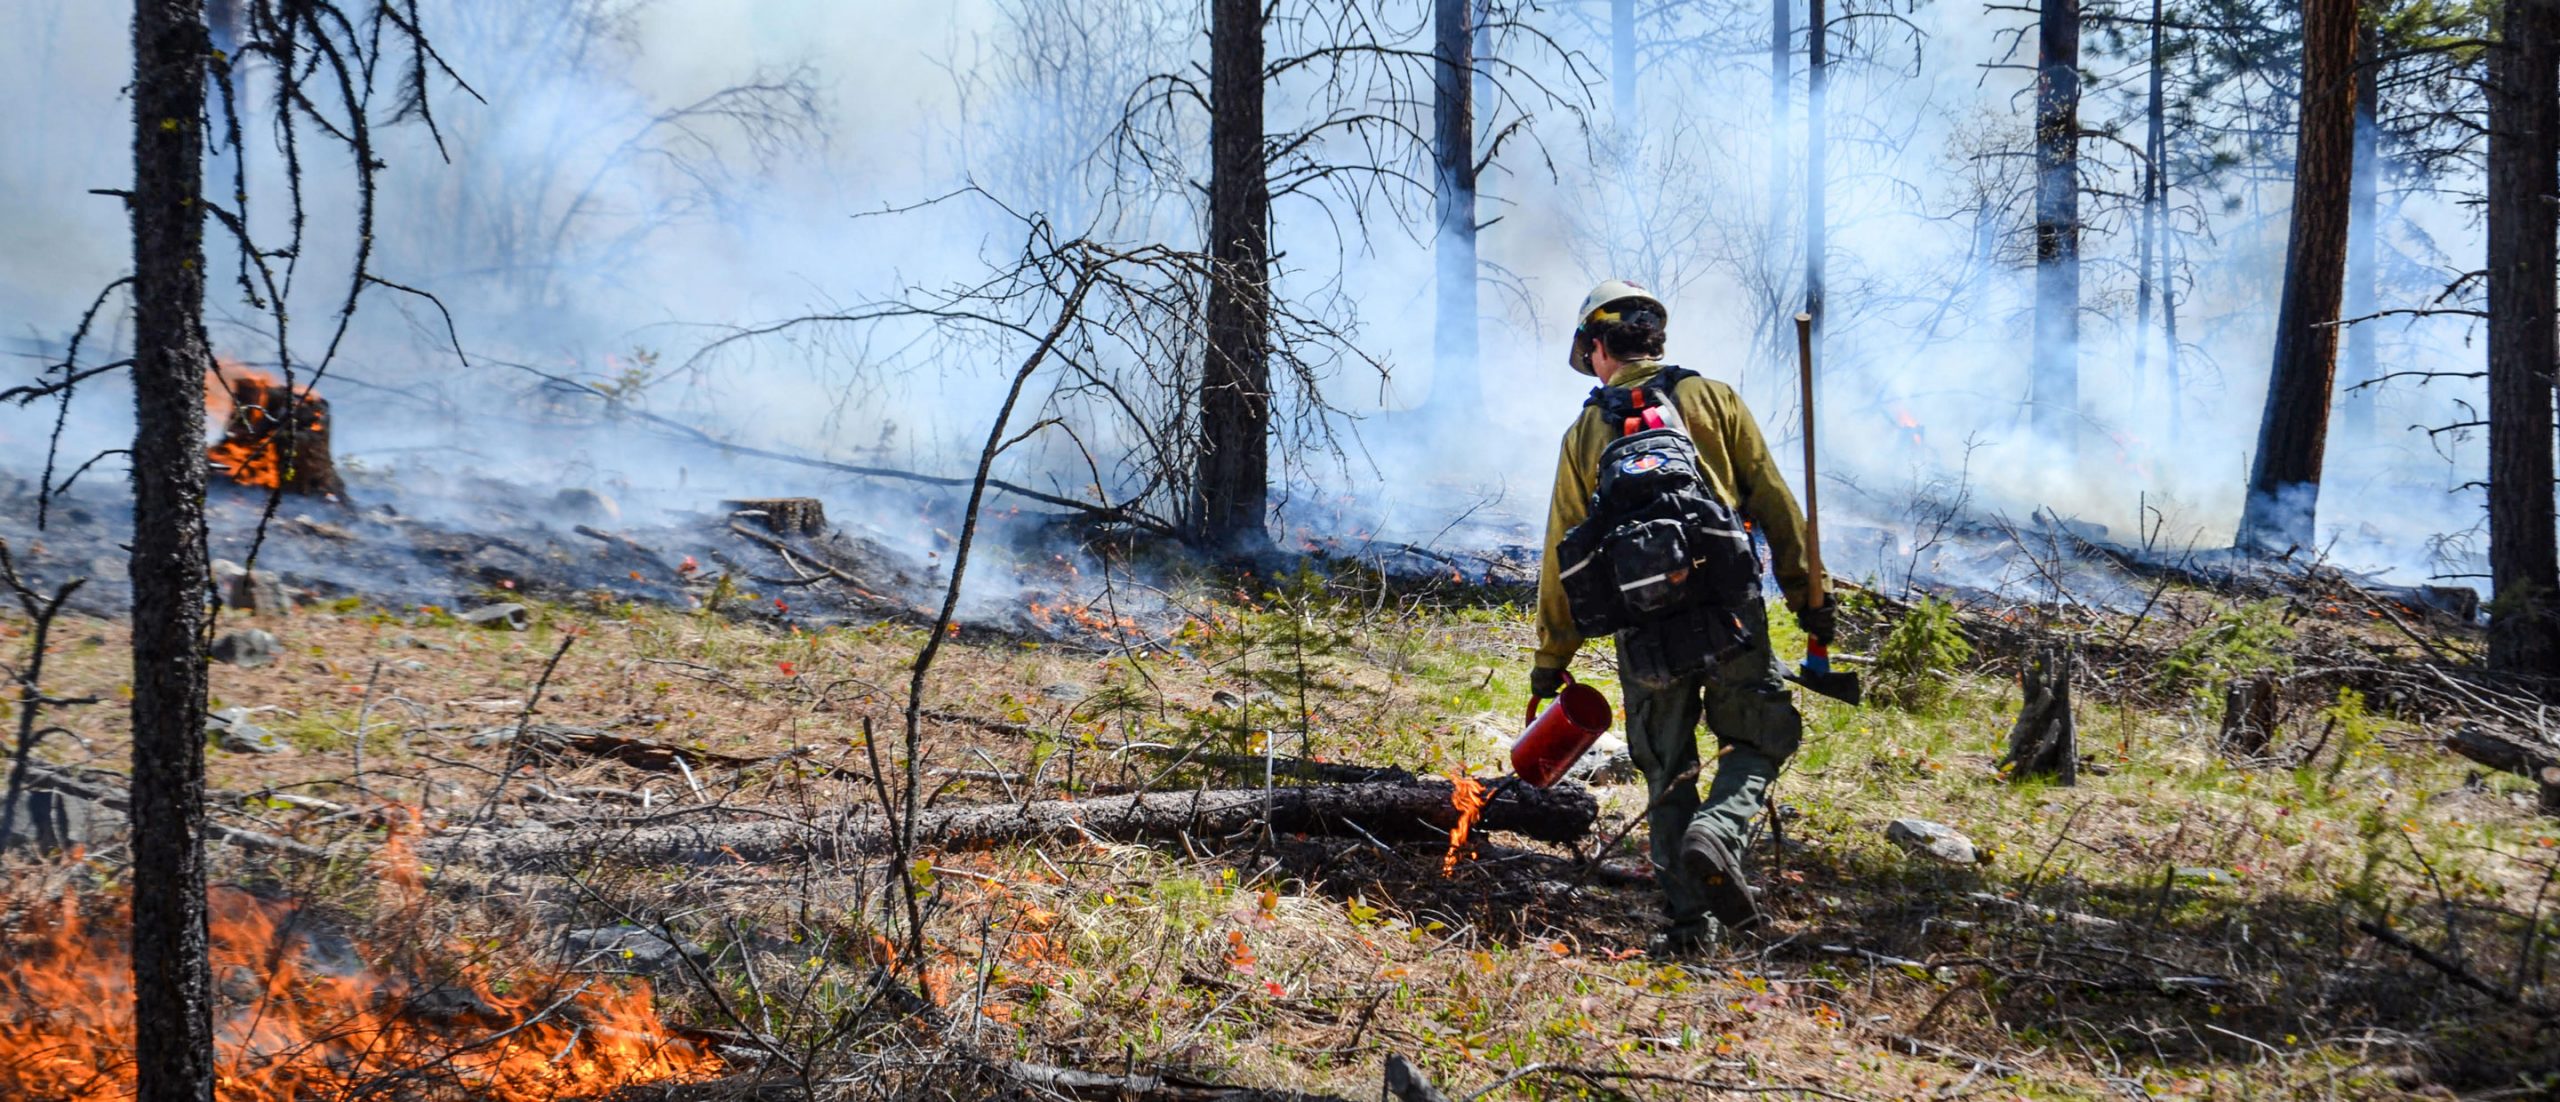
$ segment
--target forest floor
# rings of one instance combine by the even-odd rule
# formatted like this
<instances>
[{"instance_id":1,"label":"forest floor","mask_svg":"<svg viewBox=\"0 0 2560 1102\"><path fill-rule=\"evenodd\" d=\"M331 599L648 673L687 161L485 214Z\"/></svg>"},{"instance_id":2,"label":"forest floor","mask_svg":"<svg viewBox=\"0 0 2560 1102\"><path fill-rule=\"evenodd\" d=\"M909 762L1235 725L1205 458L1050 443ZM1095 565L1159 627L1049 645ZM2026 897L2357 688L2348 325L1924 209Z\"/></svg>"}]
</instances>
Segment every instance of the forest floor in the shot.
<instances>
[{"instance_id":1,"label":"forest floor","mask_svg":"<svg viewBox=\"0 0 2560 1102\"><path fill-rule=\"evenodd\" d=\"M2340 693L2302 702L2264 756L2237 763L2215 749L2220 677L2311 660L2307 639L2380 651L2402 643L2364 612L2310 600L2243 602L2180 586L2142 617L2091 616L2081 631L2154 642L2093 658L2078 708L2083 769L2074 788L1996 774L2018 690L2012 657L1987 651L1938 669L1870 672L1900 705L1854 708L1801 692L1808 737L1775 792L1785 822L1753 855L1775 931L1676 961L1646 955L1657 903L1642 875L1641 783L1604 785L1600 824L1578 853L1502 835L1475 840L1444 873L1444 848L1347 837L1178 837L1155 845L1079 842L922 854L903 870L855 859L654 869L600 858L565 876L453 873L427 918L443 942L499 971L556 967L547 931L628 920L699 943L700 961L660 975L657 1002L668 1021L729 1042L731 1071L776 1074L821 1093L931 1083L939 1051L1110 1073L1175 1070L1204 1081L1375 1098L1382 1059L1400 1054L1461 1098L1686 1098L1725 1092L1823 1098L2532 1097L2560 1082L2551 945L2560 942L2560 821L2535 814L2530 784L2444 753L2445 718L2402 719L2393 702ZM896 772L906 679L925 631L900 624L818 630L650 606L534 604L530 631L478 630L435 608L373 608L351 600L254 621L282 639L283 659L259 670L214 665L214 708L240 707L287 745L281 754L210 752L218 820L324 848L325 858L217 849L215 879L301 900L352 929L387 920L381 868L400 859L392 828L568 827L596 815L788 815L880 802L873 756ZM1159 649L1113 652L1021 638L955 639L933 666L919 775L935 804L1029 801L1143 788L1260 787L1262 779L1176 764L1149 745L1495 776L1516 726L1535 629L1519 608L1410 600L1302 576L1266 590L1195 581L1179 594L1196 615ZM103 702L50 714L75 733L37 751L55 766L125 767L126 627L69 616L56 626L46 689ZM698 766L650 768L577 753L520 757L508 739L529 718L682 748ZM1945 822L1983 845L1982 863L1954 868L1908 855L1882 835L1897 817ZM923 893L928 960L904 961L899 871ZM1872 604L1846 651L1874 651L1897 603ZM930 1008L879 996L889 972L916 977ZM2361 919L2436 952L2434 967L2359 927ZM18 899L61 876L19 865L10 882ZM1579 668L1615 700L1604 647ZM90 854L84 884L109 882L117 854ZM6 619L0 645L23 648L26 620Z\"/></svg>"}]
</instances>

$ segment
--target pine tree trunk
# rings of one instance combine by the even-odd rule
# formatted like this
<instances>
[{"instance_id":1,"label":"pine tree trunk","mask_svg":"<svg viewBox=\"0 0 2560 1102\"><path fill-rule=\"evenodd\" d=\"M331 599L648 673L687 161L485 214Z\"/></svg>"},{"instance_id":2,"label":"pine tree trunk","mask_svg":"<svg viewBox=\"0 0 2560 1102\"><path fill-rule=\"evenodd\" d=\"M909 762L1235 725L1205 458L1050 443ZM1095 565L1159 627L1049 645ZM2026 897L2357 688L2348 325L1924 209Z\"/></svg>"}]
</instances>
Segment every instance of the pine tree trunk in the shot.
<instances>
[{"instance_id":1,"label":"pine tree trunk","mask_svg":"<svg viewBox=\"0 0 2560 1102\"><path fill-rule=\"evenodd\" d=\"M1201 423L1192 532L1195 542L1219 551L1250 554L1267 548L1268 456L1271 410L1269 363L1269 183L1264 145L1264 16L1259 0L1213 0L1211 39L1211 167L1208 251L1218 271L1208 290Z\"/></svg>"},{"instance_id":2,"label":"pine tree trunk","mask_svg":"<svg viewBox=\"0 0 2560 1102\"><path fill-rule=\"evenodd\" d=\"M132 874L136 1068L139 1102L200 1102L212 1095L213 1075L203 856L208 564L204 544L206 481L204 379L212 360L203 342L204 275L203 126L210 44L200 0L137 0L133 22L134 183L130 203L133 243L135 437L131 457L136 502L130 560L132 592Z\"/></svg>"},{"instance_id":3,"label":"pine tree trunk","mask_svg":"<svg viewBox=\"0 0 2560 1102\"><path fill-rule=\"evenodd\" d=\"M1769 127L1769 196L1768 237L1771 247L1775 247L1783 228L1787 203L1787 141L1785 130L1789 120L1792 71L1792 26L1790 0L1770 0L1769 46L1771 87L1771 113Z\"/></svg>"},{"instance_id":4,"label":"pine tree trunk","mask_svg":"<svg viewBox=\"0 0 2560 1102\"><path fill-rule=\"evenodd\" d=\"M2035 153L2037 177L2035 216L2037 271L2030 396L2036 433L2046 444L2061 448L2065 457L2076 455L2078 379L2079 237L2077 152L2080 18L2079 0L2041 0Z\"/></svg>"},{"instance_id":5,"label":"pine tree trunk","mask_svg":"<svg viewBox=\"0 0 2560 1102\"><path fill-rule=\"evenodd\" d=\"M1808 0L1807 177L1805 183L1805 252L1806 288L1804 312L1811 316L1811 349L1817 363L1821 362L1825 326L1826 256L1826 173L1827 17L1825 0Z\"/></svg>"},{"instance_id":6,"label":"pine tree trunk","mask_svg":"<svg viewBox=\"0 0 2560 1102\"><path fill-rule=\"evenodd\" d=\"M1472 426L1482 423L1478 346L1477 178L1473 158L1473 0L1434 0L1435 62L1434 100L1436 306L1435 360L1430 405L1441 414L1444 426Z\"/></svg>"},{"instance_id":7,"label":"pine tree trunk","mask_svg":"<svg viewBox=\"0 0 2560 1102\"><path fill-rule=\"evenodd\" d=\"M2290 237L2278 313L2272 371L2236 545L2243 550L2274 555L2312 546L2318 493L2336 372L2337 322L2343 293L2354 157L2356 0L2308 0L2303 7L2303 78Z\"/></svg>"},{"instance_id":8,"label":"pine tree trunk","mask_svg":"<svg viewBox=\"0 0 2560 1102\"><path fill-rule=\"evenodd\" d=\"M2363 20L2358 29L2354 144L2344 313L2347 318L2368 317L2376 310L2381 162L2379 118L2379 34L2371 20ZM2375 413L2379 387L2358 387L2377 376L2376 334L2370 322L2346 328L2342 335L2344 354L2340 381L2340 431L2351 448L2375 444Z\"/></svg>"},{"instance_id":9,"label":"pine tree trunk","mask_svg":"<svg viewBox=\"0 0 2560 1102\"><path fill-rule=\"evenodd\" d=\"M2555 265L2560 265L2560 229L2555 229L2555 186L2560 184L2560 6L2560 0L2507 0L2500 46L2490 51L2487 199L2489 494L2490 563L2495 593L2489 641L2493 668L2532 676L2560 676L2560 550L2555 549L2553 372L2560 350L2555 328Z\"/></svg>"},{"instance_id":10,"label":"pine tree trunk","mask_svg":"<svg viewBox=\"0 0 2560 1102\"><path fill-rule=\"evenodd\" d=\"M2163 22L2163 0L2151 0L2146 107L2146 132L2141 179L2141 221L2137 245L2137 316L2134 347L2134 372L2137 386L2146 396L2150 393L2149 357L2155 288L2154 268L2161 215L2160 185L2164 119Z\"/></svg>"}]
</instances>

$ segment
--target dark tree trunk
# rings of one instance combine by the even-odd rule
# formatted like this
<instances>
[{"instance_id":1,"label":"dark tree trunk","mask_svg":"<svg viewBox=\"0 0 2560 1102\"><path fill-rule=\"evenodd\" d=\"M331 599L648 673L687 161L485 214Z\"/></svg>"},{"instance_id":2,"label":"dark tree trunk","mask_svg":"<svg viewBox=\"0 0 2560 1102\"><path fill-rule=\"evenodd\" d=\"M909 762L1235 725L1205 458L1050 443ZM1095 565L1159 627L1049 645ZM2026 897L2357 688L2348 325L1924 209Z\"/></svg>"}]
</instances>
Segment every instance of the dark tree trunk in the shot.
<instances>
[{"instance_id":1,"label":"dark tree trunk","mask_svg":"<svg viewBox=\"0 0 2560 1102\"><path fill-rule=\"evenodd\" d=\"M1825 0L1808 0L1807 178L1805 184L1805 248L1806 288L1804 312L1811 316L1811 351L1820 363L1825 326L1826 172L1827 13Z\"/></svg>"},{"instance_id":2,"label":"dark tree trunk","mask_svg":"<svg viewBox=\"0 0 2560 1102\"><path fill-rule=\"evenodd\" d=\"M2062 448L2066 456L2076 454L2078 377L2079 241L2077 147L2079 84L2080 14L2078 0L2041 0L2035 152L2037 178L2035 224L2037 271L2030 395L2035 431L2047 444Z\"/></svg>"},{"instance_id":3,"label":"dark tree trunk","mask_svg":"<svg viewBox=\"0 0 2560 1102\"><path fill-rule=\"evenodd\" d=\"M2560 229L2556 229L2554 191L2560 188L2560 0L2507 0L2499 48L2490 50L2487 224L2489 557L2495 594L2489 640L2491 666L2514 674L2560 676L2560 553L2555 550L2553 369L2560 356L2560 338L2555 338L2555 266L2560 264Z\"/></svg>"},{"instance_id":4,"label":"dark tree trunk","mask_svg":"<svg viewBox=\"0 0 2560 1102\"><path fill-rule=\"evenodd\" d=\"M1769 52L1770 56L1771 112L1769 127L1769 206L1767 223L1769 247L1774 249L1783 229L1788 202L1786 125L1790 114L1790 88L1792 77L1792 25L1790 0L1770 0Z\"/></svg>"},{"instance_id":5,"label":"dark tree trunk","mask_svg":"<svg viewBox=\"0 0 2560 1102\"><path fill-rule=\"evenodd\" d=\"M201 0L137 0L133 24L134 181L130 204L133 241L135 436L131 457L136 504L130 559L133 648L132 691L133 949L136 1028L135 1056L139 1102L201 1102L212 1094L213 1068L203 859L207 579L203 505L206 487L204 380L212 361L203 342L204 254L201 192L209 40Z\"/></svg>"},{"instance_id":6,"label":"dark tree trunk","mask_svg":"<svg viewBox=\"0 0 2560 1102\"><path fill-rule=\"evenodd\" d=\"M1448 426L1473 426L1481 423L1478 335L1477 179L1473 157L1473 8L1478 0L1434 0L1434 123L1437 305L1434 373L1430 403Z\"/></svg>"},{"instance_id":7,"label":"dark tree trunk","mask_svg":"<svg viewBox=\"0 0 2560 1102\"><path fill-rule=\"evenodd\" d=\"M1196 542L1223 552L1253 553L1268 545L1266 521L1271 405L1269 362L1269 185L1264 141L1264 15L1259 0L1212 0L1211 57L1211 167L1208 250L1218 271L1208 290L1200 439L1192 533Z\"/></svg>"},{"instance_id":8,"label":"dark tree trunk","mask_svg":"<svg viewBox=\"0 0 2560 1102\"><path fill-rule=\"evenodd\" d=\"M2303 78L2290 237L2278 314L2272 371L2236 545L2244 551L2273 554L2312 546L2318 492L2336 372L2337 332L2349 230L2349 204L2354 161L2356 0L2309 0L2303 7Z\"/></svg>"},{"instance_id":9,"label":"dark tree trunk","mask_svg":"<svg viewBox=\"0 0 2560 1102\"><path fill-rule=\"evenodd\" d=\"M1638 126L1636 23L1635 0L1611 0L1611 50L1612 70L1611 81L1613 122L1623 134L1632 134Z\"/></svg>"},{"instance_id":10,"label":"dark tree trunk","mask_svg":"<svg viewBox=\"0 0 2560 1102\"><path fill-rule=\"evenodd\" d=\"M2370 19L2361 21L2358 30L2354 143L2344 313L2347 318L2367 317L2376 310L2377 253L2380 233L2379 195L2382 172L2379 125L2379 33ZM2345 328L2340 400L2340 428L2351 448L2375 444L2375 409L2379 387L2361 386L2377 376L2376 333L2370 322Z\"/></svg>"},{"instance_id":11,"label":"dark tree trunk","mask_svg":"<svg viewBox=\"0 0 2560 1102\"><path fill-rule=\"evenodd\" d=\"M2156 247L2162 212L2160 188L2164 114L2163 25L2163 0L2151 0L2146 106L2146 132L2141 179L2141 222L2137 247L2137 317L2134 348L2134 372L2137 386L2147 391L2151 384L2148 370L2155 285L2154 264L2162 258Z\"/></svg>"}]
</instances>

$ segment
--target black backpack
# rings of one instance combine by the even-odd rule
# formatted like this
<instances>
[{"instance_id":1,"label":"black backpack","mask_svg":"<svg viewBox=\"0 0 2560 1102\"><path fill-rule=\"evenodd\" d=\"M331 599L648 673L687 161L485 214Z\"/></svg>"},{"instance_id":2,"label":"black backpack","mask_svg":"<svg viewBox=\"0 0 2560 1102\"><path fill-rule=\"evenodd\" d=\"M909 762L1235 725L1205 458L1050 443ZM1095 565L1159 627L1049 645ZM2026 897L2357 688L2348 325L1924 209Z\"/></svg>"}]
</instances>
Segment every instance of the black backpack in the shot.
<instances>
[{"instance_id":1,"label":"black backpack","mask_svg":"<svg viewBox=\"0 0 2560 1102\"><path fill-rule=\"evenodd\" d=\"M1695 372L1666 366L1658 376L1637 388L1596 387L1587 401L1618 434L1602 451L1588 517L1560 539L1558 572L1578 631L1588 638L1620 631L1621 675L1656 685L1698 670L1752 642L1740 615L1759 586L1759 563L1742 516L1715 497L1703 475L1700 458L1671 394Z\"/></svg>"}]
</instances>

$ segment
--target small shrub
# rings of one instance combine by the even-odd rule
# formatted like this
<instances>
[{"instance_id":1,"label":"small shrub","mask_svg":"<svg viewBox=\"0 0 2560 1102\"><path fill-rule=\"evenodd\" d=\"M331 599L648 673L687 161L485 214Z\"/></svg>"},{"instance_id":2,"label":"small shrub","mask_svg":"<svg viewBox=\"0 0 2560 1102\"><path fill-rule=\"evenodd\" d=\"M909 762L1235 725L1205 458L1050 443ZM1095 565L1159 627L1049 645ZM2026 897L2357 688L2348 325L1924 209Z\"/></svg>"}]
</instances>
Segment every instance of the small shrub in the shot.
<instances>
[{"instance_id":1,"label":"small shrub","mask_svg":"<svg viewBox=\"0 0 2560 1102\"><path fill-rule=\"evenodd\" d=\"M1952 602L1925 596L1895 624L1879 644L1873 668L1877 700L1907 710L1927 710L1946 702L1953 675L1973 659L1974 651L1961 632Z\"/></svg>"},{"instance_id":2,"label":"small shrub","mask_svg":"<svg viewBox=\"0 0 2560 1102\"><path fill-rule=\"evenodd\" d=\"M2183 641L2159 666L2158 674L2162 687L2187 692L2208 708L2218 707L2221 688L2234 677L2266 673L2281 674L2290 671L2291 659L2280 647L2295 638L2295 631L2282 617L2283 601L2269 600L2233 607Z\"/></svg>"}]
</instances>

